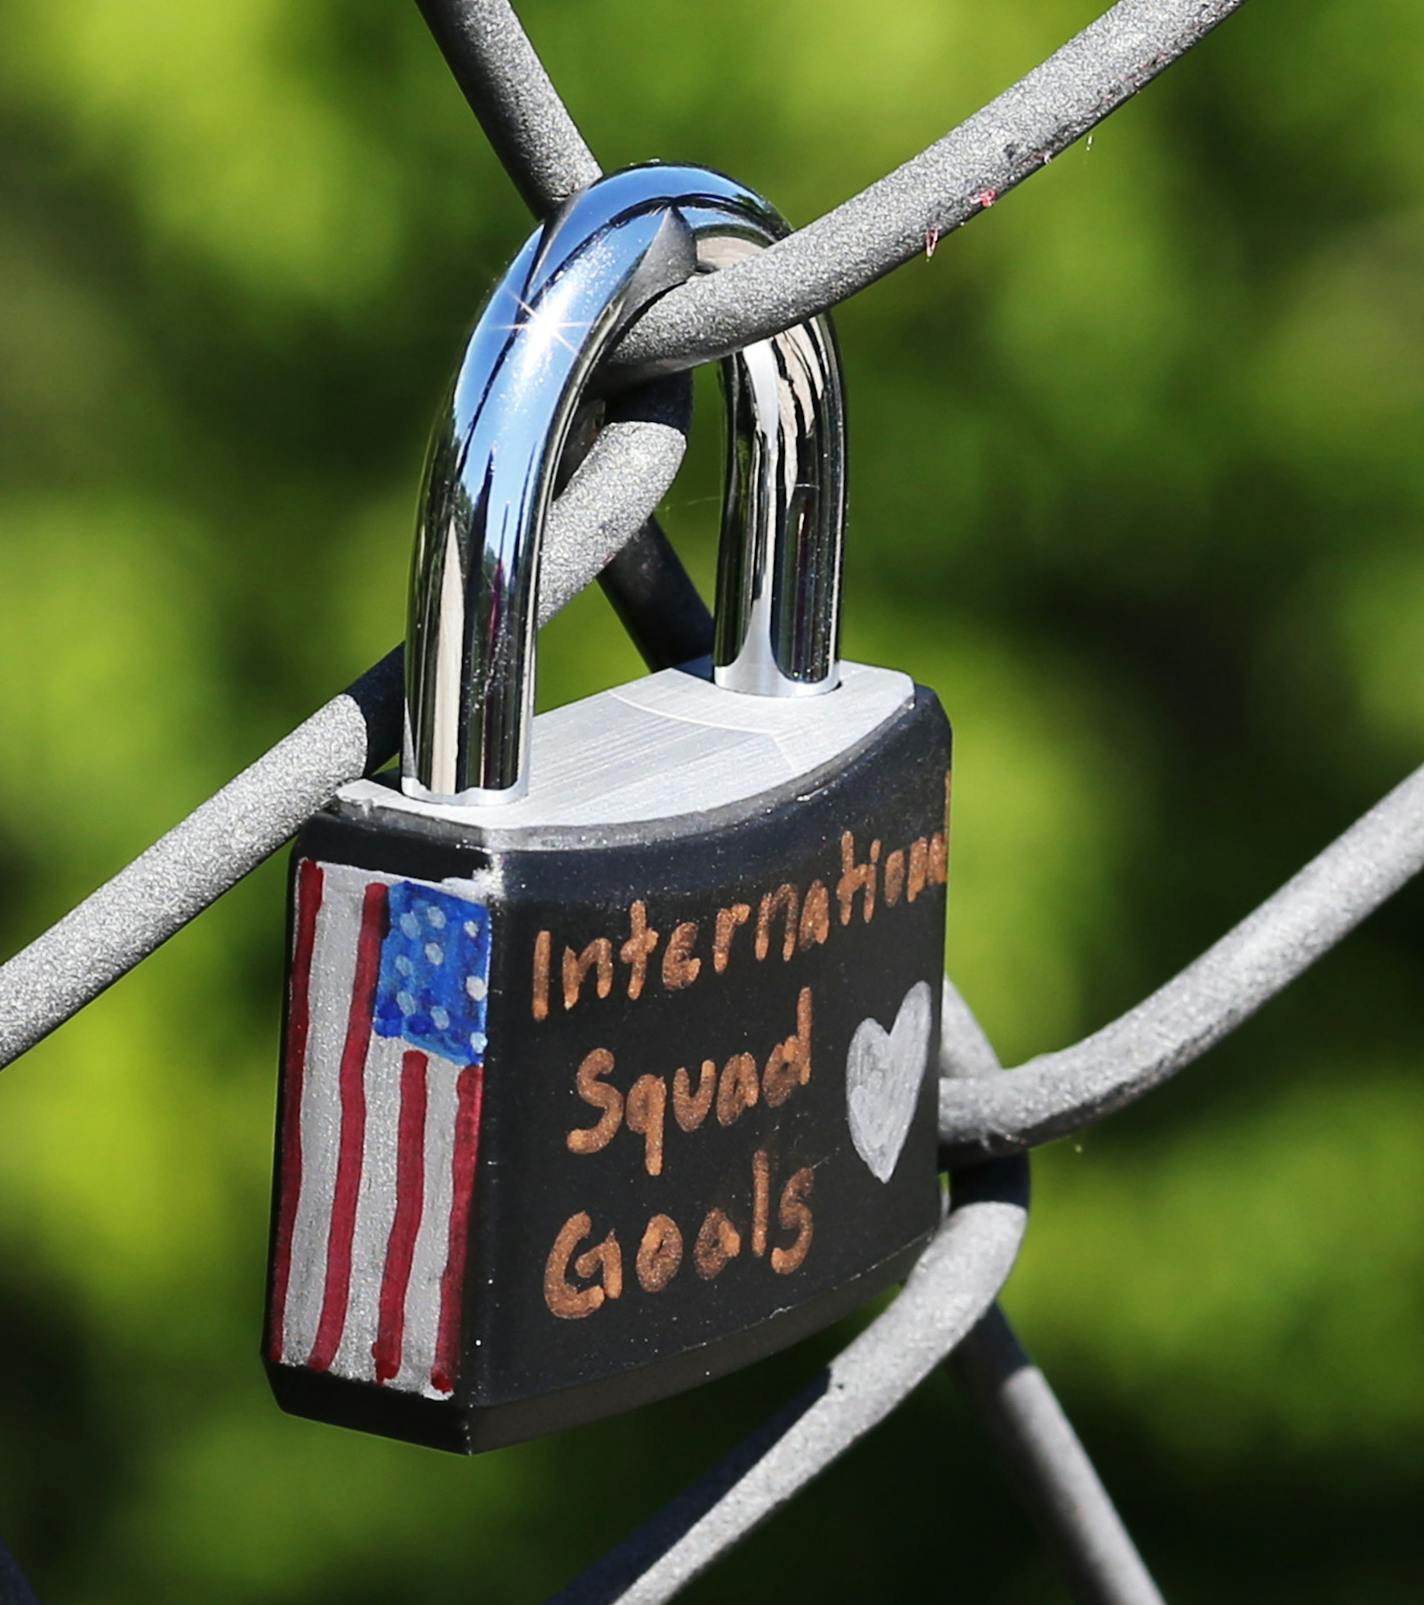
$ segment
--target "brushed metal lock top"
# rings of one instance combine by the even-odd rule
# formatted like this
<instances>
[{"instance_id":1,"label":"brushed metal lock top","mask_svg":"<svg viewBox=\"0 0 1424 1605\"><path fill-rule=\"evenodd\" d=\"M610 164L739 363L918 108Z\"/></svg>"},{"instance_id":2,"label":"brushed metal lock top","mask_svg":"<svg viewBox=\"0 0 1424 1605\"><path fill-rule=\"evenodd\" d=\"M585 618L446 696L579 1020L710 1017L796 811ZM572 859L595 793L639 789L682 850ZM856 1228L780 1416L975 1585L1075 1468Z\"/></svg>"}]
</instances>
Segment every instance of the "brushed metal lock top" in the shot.
<instances>
[{"instance_id":1,"label":"brushed metal lock top","mask_svg":"<svg viewBox=\"0 0 1424 1605\"><path fill-rule=\"evenodd\" d=\"M533 722L529 791L517 801L476 807L425 802L405 796L392 776L352 783L338 792L338 805L372 815L410 815L446 821L493 847L517 833L520 848L561 847L569 830L678 829L688 818L739 804L812 777L911 705L915 686L903 672L844 662L837 690L815 698L732 697L694 669L670 669L541 714Z\"/></svg>"}]
</instances>

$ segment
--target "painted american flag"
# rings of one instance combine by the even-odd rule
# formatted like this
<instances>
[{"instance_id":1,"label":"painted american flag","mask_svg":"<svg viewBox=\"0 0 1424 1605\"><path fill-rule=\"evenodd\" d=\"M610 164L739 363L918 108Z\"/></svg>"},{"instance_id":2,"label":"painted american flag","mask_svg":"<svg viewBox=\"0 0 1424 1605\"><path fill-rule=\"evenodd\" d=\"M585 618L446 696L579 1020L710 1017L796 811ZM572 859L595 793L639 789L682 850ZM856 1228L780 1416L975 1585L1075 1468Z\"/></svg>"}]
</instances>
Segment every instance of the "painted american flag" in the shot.
<instances>
[{"instance_id":1,"label":"painted american flag","mask_svg":"<svg viewBox=\"0 0 1424 1605\"><path fill-rule=\"evenodd\" d=\"M489 912L472 881L423 882L302 858L296 868L295 916L272 1273L269 1352L274 1361L440 1399L452 1393L459 1362L460 1312L482 1103L490 935Z\"/></svg>"}]
</instances>

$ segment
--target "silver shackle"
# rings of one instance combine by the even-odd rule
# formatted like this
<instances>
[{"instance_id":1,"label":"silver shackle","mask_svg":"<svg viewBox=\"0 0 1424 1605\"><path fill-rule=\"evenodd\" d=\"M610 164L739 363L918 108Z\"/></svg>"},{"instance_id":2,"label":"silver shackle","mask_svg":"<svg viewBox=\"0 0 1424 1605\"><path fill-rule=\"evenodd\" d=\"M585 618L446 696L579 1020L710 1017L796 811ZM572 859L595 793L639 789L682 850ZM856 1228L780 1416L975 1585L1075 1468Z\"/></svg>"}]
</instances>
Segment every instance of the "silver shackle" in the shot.
<instances>
[{"instance_id":1,"label":"silver shackle","mask_svg":"<svg viewBox=\"0 0 1424 1605\"><path fill-rule=\"evenodd\" d=\"M725 265L782 237L787 226L758 195L722 175L696 167L649 165L607 176L580 193L532 235L488 296L432 434L422 488L411 577L406 653L403 791L424 800L473 806L515 800L527 790L540 546L556 468L580 397L596 364L654 298L698 271ZM844 418L839 358L829 321L822 316L746 349L723 363L729 442L717 600L713 675L723 687L761 695L813 695L836 686L844 485Z\"/></svg>"}]
</instances>

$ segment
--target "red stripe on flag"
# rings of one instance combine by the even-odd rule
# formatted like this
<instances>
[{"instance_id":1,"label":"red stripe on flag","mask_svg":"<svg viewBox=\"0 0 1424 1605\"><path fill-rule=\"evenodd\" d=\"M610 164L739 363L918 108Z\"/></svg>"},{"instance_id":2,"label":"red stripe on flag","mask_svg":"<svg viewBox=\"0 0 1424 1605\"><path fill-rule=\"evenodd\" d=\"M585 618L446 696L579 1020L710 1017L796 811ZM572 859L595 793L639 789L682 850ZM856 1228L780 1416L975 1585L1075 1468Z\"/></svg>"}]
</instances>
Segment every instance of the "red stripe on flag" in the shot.
<instances>
[{"instance_id":1,"label":"red stripe on flag","mask_svg":"<svg viewBox=\"0 0 1424 1605\"><path fill-rule=\"evenodd\" d=\"M372 1348L377 1383L384 1383L397 1375L401 1368L406 1295L424 1203L424 1150L427 1101L427 1056L415 1050L403 1054L397 1147L396 1208L388 1242L379 1301L378 1337Z\"/></svg>"},{"instance_id":2,"label":"red stripe on flag","mask_svg":"<svg viewBox=\"0 0 1424 1605\"><path fill-rule=\"evenodd\" d=\"M324 877L320 865L310 859L301 860L297 873L296 926L293 949L289 1014L283 1068L277 1221L274 1240L268 1355L275 1362L282 1358L286 1298L290 1276L291 1246L302 1177L301 1128L301 1098L310 1021L309 986L317 916L322 899Z\"/></svg>"},{"instance_id":3,"label":"red stripe on flag","mask_svg":"<svg viewBox=\"0 0 1424 1605\"><path fill-rule=\"evenodd\" d=\"M483 1086L483 1067L477 1063L462 1070L457 1083L458 1102L453 1160L453 1188L446 1265L441 1279L440 1310L435 1356L431 1376L432 1385L441 1393L452 1393L458 1366L462 1300L469 1216L476 1169Z\"/></svg>"},{"instance_id":4,"label":"red stripe on flag","mask_svg":"<svg viewBox=\"0 0 1424 1605\"><path fill-rule=\"evenodd\" d=\"M388 927L387 887L374 881L365 888L350 1011L339 1080L342 1113L322 1309L308 1366L315 1371L328 1371L340 1344L349 1303L350 1273L366 1120L364 1069L371 1035L381 947Z\"/></svg>"}]
</instances>

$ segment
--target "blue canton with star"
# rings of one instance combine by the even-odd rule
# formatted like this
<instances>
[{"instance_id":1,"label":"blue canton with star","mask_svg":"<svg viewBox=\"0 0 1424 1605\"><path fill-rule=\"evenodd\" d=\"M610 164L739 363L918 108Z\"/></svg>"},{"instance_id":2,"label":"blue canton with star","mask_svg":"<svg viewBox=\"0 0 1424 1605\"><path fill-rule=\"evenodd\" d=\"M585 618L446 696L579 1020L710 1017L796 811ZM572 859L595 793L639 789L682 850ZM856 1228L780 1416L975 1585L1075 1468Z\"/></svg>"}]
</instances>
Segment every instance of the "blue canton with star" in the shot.
<instances>
[{"instance_id":1,"label":"blue canton with star","mask_svg":"<svg viewBox=\"0 0 1424 1605\"><path fill-rule=\"evenodd\" d=\"M382 946L373 1025L378 1036L397 1038L462 1066L482 1061L486 1043L486 999L489 971L490 926L487 908L433 887L411 882L397 882L388 888L389 929Z\"/></svg>"}]
</instances>

